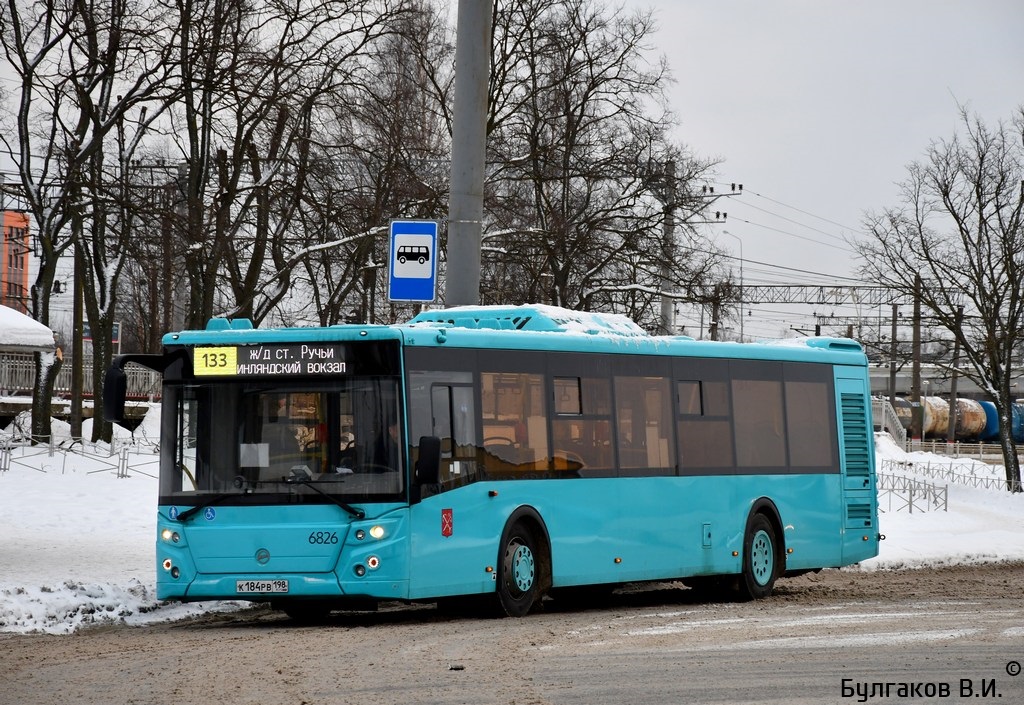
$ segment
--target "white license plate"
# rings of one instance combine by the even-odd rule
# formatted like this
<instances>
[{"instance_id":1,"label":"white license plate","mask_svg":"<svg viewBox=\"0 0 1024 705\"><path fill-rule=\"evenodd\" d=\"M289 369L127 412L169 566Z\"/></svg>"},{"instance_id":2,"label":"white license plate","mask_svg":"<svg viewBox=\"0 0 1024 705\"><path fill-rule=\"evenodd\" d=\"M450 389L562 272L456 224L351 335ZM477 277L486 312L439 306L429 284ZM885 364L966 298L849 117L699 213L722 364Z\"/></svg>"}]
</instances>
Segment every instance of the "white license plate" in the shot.
<instances>
[{"instance_id":1,"label":"white license plate","mask_svg":"<svg viewBox=\"0 0 1024 705\"><path fill-rule=\"evenodd\" d=\"M286 593L290 590L288 580L279 579L275 580L236 580L236 594Z\"/></svg>"}]
</instances>

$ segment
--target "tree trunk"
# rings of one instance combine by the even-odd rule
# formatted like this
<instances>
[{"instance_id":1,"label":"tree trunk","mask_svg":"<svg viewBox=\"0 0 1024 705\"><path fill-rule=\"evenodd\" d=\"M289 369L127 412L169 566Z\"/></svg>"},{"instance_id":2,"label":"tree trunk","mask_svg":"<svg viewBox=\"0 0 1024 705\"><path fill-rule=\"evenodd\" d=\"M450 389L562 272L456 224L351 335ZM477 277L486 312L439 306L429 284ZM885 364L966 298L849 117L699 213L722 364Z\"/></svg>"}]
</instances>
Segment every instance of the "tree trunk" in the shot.
<instances>
[{"instance_id":1,"label":"tree trunk","mask_svg":"<svg viewBox=\"0 0 1024 705\"><path fill-rule=\"evenodd\" d=\"M998 405L1006 407L997 409L1000 420L999 439L1003 457L1007 489L1011 492L1022 492L1020 469L1016 446L1012 432L1012 405L1008 398Z\"/></svg>"},{"instance_id":2,"label":"tree trunk","mask_svg":"<svg viewBox=\"0 0 1024 705\"><path fill-rule=\"evenodd\" d=\"M96 323L96 328L92 331L93 343L92 379L94 392L93 399L93 427L91 439L93 442L102 441L109 443L112 438L112 425L104 418L101 396L106 371L112 364L112 335L113 323L109 314L103 314Z\"/></svg>"},{"instance_id":3,"label":"tree trunk","mask_svg":"<svg viewBox=\"0 0 1024 705\"><path fill-rule=\"evenodd\" d=\"M55 382L62 363L62 358L57 352L36 352L34 356L36 371L35 384L33 392L31 436L32 444L48 442L52 433L51 422L51 401Z\"/></svg>"}]
</instances>

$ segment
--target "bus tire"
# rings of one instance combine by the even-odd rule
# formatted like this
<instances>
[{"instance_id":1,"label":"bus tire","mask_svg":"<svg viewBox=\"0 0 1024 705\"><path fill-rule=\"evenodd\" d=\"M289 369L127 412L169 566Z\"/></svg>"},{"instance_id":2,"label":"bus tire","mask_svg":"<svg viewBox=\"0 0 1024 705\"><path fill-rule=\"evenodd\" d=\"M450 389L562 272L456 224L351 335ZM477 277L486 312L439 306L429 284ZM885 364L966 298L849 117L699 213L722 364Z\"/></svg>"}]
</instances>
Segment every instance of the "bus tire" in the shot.
<instances>
[{"instance_id":1,"label":"bus tire","mask_svg":"<svg viewBox=\"0 0 1024 705\"><path fill-rule=\"evenodd\" d=\"M532 531L522 521L514 523L506 532L502 541L499 556L496 592L501 613L511 617L522 617L528 614L542 596L543 557L538 553L538 543Z\"/></svg>"},{"instance_id":2,"label":"bus tire","mask_svg":"<svg viewBox=\"0 0 1024 705\"><path fill-rule=\"evenodd\" d=\"M748 523L744 539L743 567L739 582L740 597L744 599L759 599L770 596L779 573L779 547L776 532L771 522L764 514L758 513L751 517Z\"/></svg>"}]
</instances>

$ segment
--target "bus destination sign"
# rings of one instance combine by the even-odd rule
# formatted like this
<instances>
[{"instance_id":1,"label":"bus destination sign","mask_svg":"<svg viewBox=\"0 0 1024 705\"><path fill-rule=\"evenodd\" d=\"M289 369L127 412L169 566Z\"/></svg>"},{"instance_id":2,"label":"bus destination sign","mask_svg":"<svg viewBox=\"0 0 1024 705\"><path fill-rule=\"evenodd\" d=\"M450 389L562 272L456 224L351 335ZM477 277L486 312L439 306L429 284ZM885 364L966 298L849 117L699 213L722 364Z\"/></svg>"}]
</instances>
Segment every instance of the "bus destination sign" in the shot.
<instances>
[{"instance_id":1,"label":"bus destination sign","mask_svg":"<svg viewBox=\"0 0 1024 705\"><path fill-rule=\"evenodd\" d=\"M297 344L273 344L246 346L227 346L197 347L194 351L193 368L195 376L256 376L307 375L311 376L345 374L344 346L339 344L313 343Z\"/></svg>"}]
</instances>

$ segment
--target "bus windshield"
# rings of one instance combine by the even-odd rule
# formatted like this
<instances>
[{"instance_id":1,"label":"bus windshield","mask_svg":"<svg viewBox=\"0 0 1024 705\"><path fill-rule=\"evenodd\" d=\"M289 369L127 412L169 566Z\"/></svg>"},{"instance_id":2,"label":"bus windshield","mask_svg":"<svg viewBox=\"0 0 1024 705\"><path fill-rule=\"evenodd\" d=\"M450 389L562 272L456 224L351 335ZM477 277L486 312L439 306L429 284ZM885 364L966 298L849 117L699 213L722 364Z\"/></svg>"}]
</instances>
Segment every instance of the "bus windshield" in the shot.
<instances>
[{"instance_id":1,"label":"bus windshield","mask_svg":"<svg viewBox=\"0 0 1024 705\"><path fill-rule=\"evenodd\" d=\"M396 498L404 490L402 429L399 420L399 378L381 375L328 380L302 381L239 379L198 384L168 383L165 387L160 486L161 504L192 502L197 494L264 495L267 501L314 501L327 495L367 500ZM287 494L291 499L270 496Z\"/></svg>"}]
</instances>

